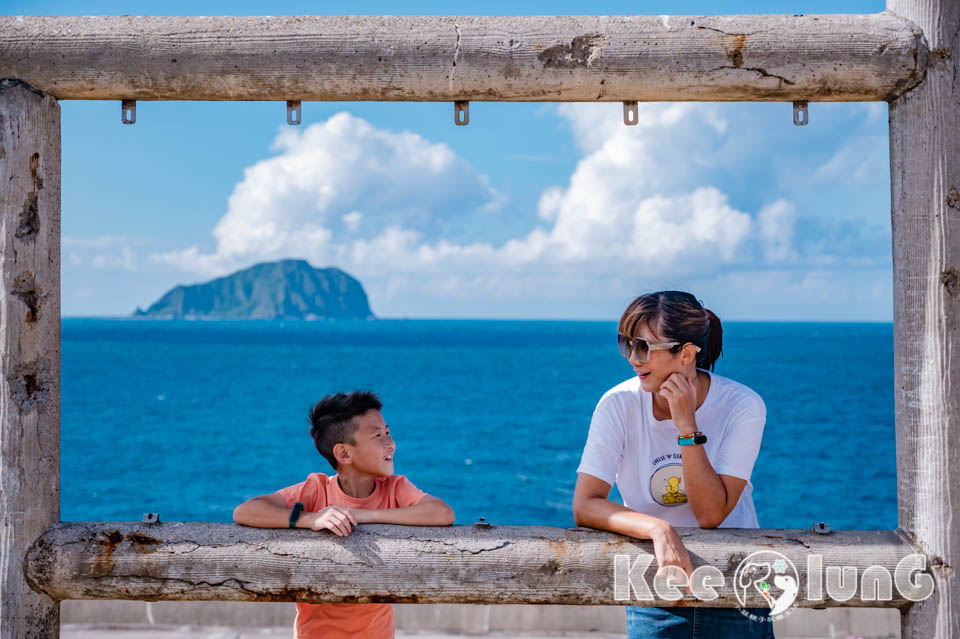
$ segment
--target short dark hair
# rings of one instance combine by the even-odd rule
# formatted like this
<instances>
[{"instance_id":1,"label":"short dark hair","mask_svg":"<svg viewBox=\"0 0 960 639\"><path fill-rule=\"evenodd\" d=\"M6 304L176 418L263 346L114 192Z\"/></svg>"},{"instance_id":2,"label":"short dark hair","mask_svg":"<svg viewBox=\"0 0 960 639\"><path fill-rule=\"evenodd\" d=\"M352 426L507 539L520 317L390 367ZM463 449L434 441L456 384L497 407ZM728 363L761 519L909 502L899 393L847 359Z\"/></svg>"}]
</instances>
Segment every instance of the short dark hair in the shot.
<instances>
[{"instance_id":1,"label":"short dark hair","mask_svg":"<svg viewBox=\"0 0 960 639\"><path fill-rule=\"evenodd\" d=\"M339 443L356 444L354 437L357 427L354 417L361 416L370 410L381 410L383 404L375 393L368 391L354 391L347 393L337 393L325 396L312 407L309 414L310 434L318 451L337 471L337 462L333 453L334 446Z\"/></svg>"}]
</instances>

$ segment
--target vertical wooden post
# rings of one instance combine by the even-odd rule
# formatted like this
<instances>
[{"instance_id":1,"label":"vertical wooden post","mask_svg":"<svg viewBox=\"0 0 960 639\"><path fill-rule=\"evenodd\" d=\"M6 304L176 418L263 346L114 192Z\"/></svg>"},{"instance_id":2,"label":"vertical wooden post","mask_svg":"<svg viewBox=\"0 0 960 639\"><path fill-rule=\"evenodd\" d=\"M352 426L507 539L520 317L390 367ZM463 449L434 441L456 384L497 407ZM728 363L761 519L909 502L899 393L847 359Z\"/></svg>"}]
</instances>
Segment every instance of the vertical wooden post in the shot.
<instances>
[{"instance_id":1,"label":"vertical wooden post","mask_svg":"<svg viewBox=\"0 0 960 639\"><path fill-rule=\"evenodd\" d=\"M59 636L59 603L30 589L21 568L28 546L59 519L60 281L60 115L58 101L16 80L0 80L0 240L3 244L0 254L0 441L0 639L51 638Z\"/></svg>"},{"instance_id":2,"label":"vertical wooden post","mask_svg":"<svg viewBox=\"0 0 960 639\"><path fill-rule=\"evenodd\" d=\"M922 28L930 50L925 81L890 103L890 130L894 285L895 387L899 527L930 556L935 582L934 595L903 614L903 638L960 637L960 466L960 329L960 99L960 3L955 0L887 0L887 9Z\"/></svg>"}]
</instances>

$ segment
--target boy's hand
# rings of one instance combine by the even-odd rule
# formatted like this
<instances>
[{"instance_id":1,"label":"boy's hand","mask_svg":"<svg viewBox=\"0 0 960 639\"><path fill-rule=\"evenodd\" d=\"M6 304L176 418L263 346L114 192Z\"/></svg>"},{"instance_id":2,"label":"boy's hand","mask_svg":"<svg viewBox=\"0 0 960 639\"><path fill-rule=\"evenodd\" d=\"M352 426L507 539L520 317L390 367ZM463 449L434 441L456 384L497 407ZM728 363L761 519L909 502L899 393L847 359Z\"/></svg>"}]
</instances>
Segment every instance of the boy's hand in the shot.
<instances>
[{"instance_id":1,"label":"boy's hand","mask_svg":"<svg viewBox=\"0 0 960 639\"><path fill-rule=\"evenodd\" d=\"M352 508L337 506L330 506L314 513L307 513L313 517L305 522L306 527L316 530L328 529L339 536L348 536L352 530L352 527L359 524Z\"/></svg>"}]
</instances>

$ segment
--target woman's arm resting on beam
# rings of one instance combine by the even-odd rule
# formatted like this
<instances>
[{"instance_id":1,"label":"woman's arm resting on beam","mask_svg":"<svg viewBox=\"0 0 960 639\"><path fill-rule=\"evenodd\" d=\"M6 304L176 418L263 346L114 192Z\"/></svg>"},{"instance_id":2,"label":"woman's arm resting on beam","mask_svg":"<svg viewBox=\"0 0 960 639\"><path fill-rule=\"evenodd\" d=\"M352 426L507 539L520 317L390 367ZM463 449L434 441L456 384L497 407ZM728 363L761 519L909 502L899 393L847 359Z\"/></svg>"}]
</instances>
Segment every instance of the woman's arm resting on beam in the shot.
<instances>
[{"instance_id":1,"label":"woman's arm resting on beam","mask_svg":"<svg viewBox=\"0 0 960 639\"><path fill-rule=\"evenodd\" d=\"M573 512L576 525L606 530L642 539L650 539L654 544L654 549L659 568L670 565L680 566L689 576L692 572L692 566L689 555L678 534L670 523L658 518L637 512L609 500L611 485L596 477L585 473L578 473L573 503Z\"/></svg>"}]
</instances>

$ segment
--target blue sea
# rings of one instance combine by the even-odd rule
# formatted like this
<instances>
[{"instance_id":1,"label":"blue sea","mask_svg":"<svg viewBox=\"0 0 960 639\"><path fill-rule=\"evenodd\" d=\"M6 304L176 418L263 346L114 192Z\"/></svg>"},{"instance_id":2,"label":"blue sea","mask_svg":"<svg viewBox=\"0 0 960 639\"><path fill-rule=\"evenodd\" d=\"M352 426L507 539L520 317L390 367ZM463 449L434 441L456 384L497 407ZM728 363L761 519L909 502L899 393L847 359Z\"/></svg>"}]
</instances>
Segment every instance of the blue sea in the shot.
<instances>
[{"instance_id":1,"label":"blue sea","mask_svg":"<svg viewBox=\"0 0 960 639\"><path fill-rule=\"evenodd\" d=\"M616 348L616 326L613 322L392 320L344 322L207 322L83 319L62 320L61 516L63 520L139 520L145 512L159 512L161 519L230 522L233 508L245 499L301 481L309 472L332 472L308 436L307 410L323 394L350 389L374 389L384 401L384 415L398 444L395 471L452 505L460 525L484 516L494 524L572 526L571 503L579 459L595 404L606 390L634 374ZM715 372L749 385L764 398L769 413L763 443L752 479L760 525L766 528L805 528L824 520L834 528L889 529L897 525L893 397L893 330L891 324L724 323L724 354Z\"/></svg>"}]
</instances>

